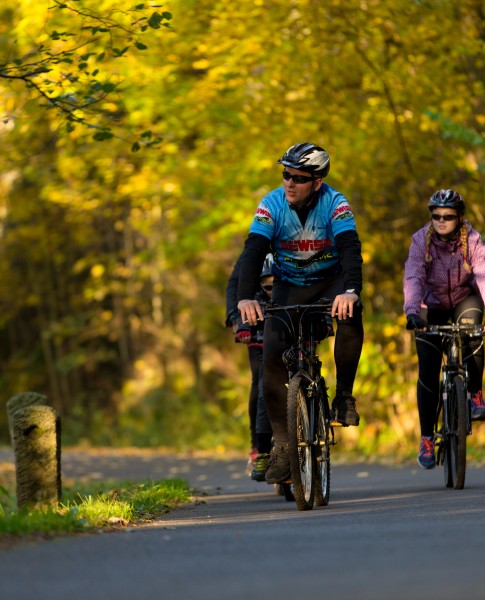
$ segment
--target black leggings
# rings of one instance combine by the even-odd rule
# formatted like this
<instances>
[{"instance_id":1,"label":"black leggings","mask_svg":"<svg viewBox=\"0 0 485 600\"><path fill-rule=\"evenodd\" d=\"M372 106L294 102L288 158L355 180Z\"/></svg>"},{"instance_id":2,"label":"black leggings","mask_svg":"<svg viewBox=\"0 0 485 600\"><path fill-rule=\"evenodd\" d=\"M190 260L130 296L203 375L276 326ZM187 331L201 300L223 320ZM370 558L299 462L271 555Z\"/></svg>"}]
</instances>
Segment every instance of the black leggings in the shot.
<instances>
[{"instance_id":1,"label":"black leggings","mask_svg":"<svg viewBox=\"0 0 485 600\"><path fill-rule=\"evenodd\" d=\"M440 376L443 352L443 340L438 336L417 333L416 338L416 347L419 364L419 375L417 387L417 402L422 436L433 436L434 426L439 399L439 390ZM446 324L450 319L454 322L470 324L481 324L483 316L483 304L480 296L472 295L458 304L451 310L430 309L421 316L427 318L428 324L439 325ZM469 392L475 393L481 389L484 365L484 355L482 338L477 338L469 341L463 348L463 358L468 368L469 380Z\"/></svg>"},{"instance_id":2,"label":"black leggings","mask_svg":"<svg viewBox=\"0 0 485 600\"><path fill-rule=\"evenodd\" d=\"M279 443L287 441L287 393L288 373L281 356L294 342L285 324L276 318L270 318L265 321L263 361L264 365L263 378L264 396L273 431L274 440ZM337 321L334 356L336 367L337 390L351 395L363 344L362 309L354 305L354 317ZM287 283L275 280L273 290L272 300L276 303L282 305L313 303L323 297L333 299L344 290L341 276L337 275L323 282L305 287L291 286Z\"/></svg>"},{"instance_id":3,"label":"black leggings","mask_svg":"<svg viewBox=\"0 0 485 600\"><path fill-rule=\"evenodd\" d=\"M266 408L266 404L263 395L263 351L261 347L254 345L248 347L252 378L249 401L249 412L251 439L251 443L252 447L257 449L259 453L269 453L271 448L272 430Z\"/></svg>"},{"instance_id":4,"label":"black leggings","mask_svg":"<svg viewBox=\"0 0 485 600\"><path fill-rule=\"evenodd\" d=\"M261 349L255 346L250 346L248 349L249 360L251 371L251 384L249 398L249 404L248 409L250 425L251 444L252 448L257 447L256 430L257 407L258 399L260 374L262 370Z\"/></svg>"}]
</instances>

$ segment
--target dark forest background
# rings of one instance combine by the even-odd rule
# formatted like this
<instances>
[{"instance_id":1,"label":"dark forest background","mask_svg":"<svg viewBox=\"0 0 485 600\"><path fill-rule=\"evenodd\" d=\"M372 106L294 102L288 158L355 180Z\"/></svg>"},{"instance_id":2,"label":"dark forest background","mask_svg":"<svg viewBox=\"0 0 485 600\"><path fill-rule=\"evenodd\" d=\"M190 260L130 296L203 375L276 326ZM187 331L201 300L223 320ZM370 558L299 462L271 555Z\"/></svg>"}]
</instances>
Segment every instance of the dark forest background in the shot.
<instances>
[{"instance_id":1,"label":"dark forest background","mask_svg":"<svg viewBox=\"0 0 485 600\"><path fill-rule=\"evenodd\" d=\"M281 182L276 160L293 142L312 141L326 147L333 163L327 182L350 198L363 244L366 340L355 391L364 423L358 430L342 433L348 447L366 454L377 452L406 453L418 438L415 402L416 363L411 333L404 330L402 276L411 233L427 221L427 199L436 189L454 187L464 196L470 221L484 233L485 24L482 1L469 0L292 0L175 0L164 5L118 2L4 0L0 9L0 142L0 396L3 406L12 395L29 389L46 394L61 413L65 443L163 445L184 448L247 448L247 400L250 376L246 353L225 327L225 286L261 196ZM322 348L331 394L334 383L330 348ZM5 411L0 412L0 440L9 441Z\"/></svg>"}]
</instances>

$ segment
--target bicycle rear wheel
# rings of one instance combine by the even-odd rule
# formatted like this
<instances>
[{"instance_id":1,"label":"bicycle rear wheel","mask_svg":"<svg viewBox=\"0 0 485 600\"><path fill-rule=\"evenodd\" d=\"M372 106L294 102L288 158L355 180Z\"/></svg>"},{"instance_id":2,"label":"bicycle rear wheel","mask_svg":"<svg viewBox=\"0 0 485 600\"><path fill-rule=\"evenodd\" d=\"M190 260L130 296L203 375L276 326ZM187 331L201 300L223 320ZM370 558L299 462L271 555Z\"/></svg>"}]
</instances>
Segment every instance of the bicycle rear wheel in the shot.
<instances>
[{"instance_id":1,"label":"bicycle rear wheel","mask_svg":"<svg viewBox=\"0 0 485 600\"><path fill-rule=\"evenodd\" d=\"M466 398L464 381L462 377L458 375L453 378L447 401L446 421L444 429L445 439L444 469L445 473L445 483L447 487L452 487L455 489L463 489L465 481L466 469L467 410Z\"/></svg>"},{"instance_id":2,"label":"bicycle rear wheel","mask_svg":"<svg viewBox=\"0 0 485 600\"><path fill-rule=\"evenodd\" d=\"M290 380L287 397L288 419L288 447L293 493L298 510L309 510L313 508L314 500L314 492L313 455L310 423L308 415L305 381L301 376L296 375Z\"/></svg>"},{"instance_id":3,"label":"bicycle rear wheel","mask_svg":"<svg viewBox=\"0 0 485 600\"><path fill-rule=\"evenodd\" d=\"M316 437L316 445L314 449L315 465L315 504L318 506L325 506L329 503L330 489L330 440L329 411L328 400L324 382L321 379L319 394L317 421L315 429Z\"/></svg>"}]
</instances>

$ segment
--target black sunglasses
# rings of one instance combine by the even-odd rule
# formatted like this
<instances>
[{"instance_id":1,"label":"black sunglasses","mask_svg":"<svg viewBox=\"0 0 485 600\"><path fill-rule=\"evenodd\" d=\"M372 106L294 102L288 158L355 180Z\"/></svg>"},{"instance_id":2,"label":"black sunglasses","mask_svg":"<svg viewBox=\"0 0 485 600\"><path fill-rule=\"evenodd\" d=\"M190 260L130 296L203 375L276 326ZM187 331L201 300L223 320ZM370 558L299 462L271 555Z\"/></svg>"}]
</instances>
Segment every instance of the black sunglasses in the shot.
<instances>
[{"instance_id":1,"label":"black sunglasses","mask_svg":"<svg viewBox=\"0 0 485 600\"><path fill-rule=\"evenodd\" d=\"M440 220L447 221L452 221L458 219L458 215L448 214L442 215L436 214L432 214L431 217L434 221L442 221Z\"/></svg>"},{"instance_id":2,"label":"black sunglasses","mask_svg":"<svg viewBox=\"0 0 485 600\"><path fill-rule=\"evenodd\" d=\"M303 184L315 180L315 178L301 175L293 175L288 172L289 171L284 170L282 173L283 177L286 181L293 180L295 184Z\"/></svg>"},{"instance_id":3,"label":"black sunglasses","mask_svg":"<svg viewBox=\"0 0 485 600\"><path fill-rule=\"evenodd\" d=\"M272 291L273 287L273 285L271 284L263 284L261 287L266 291Z\"/></svg>"}]
</instances>

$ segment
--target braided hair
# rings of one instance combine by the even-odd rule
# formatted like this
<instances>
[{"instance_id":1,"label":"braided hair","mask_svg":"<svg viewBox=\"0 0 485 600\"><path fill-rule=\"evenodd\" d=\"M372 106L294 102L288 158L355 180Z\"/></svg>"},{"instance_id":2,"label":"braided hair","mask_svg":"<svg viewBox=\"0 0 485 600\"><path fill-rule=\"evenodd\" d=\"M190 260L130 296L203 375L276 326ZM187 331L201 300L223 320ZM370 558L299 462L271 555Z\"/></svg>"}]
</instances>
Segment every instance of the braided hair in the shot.
<instances>
[{"instance_id":1,"label":"braided hair","mask_svg":"<svg viewBox=\"0 0 485 600\"><path fill-rule=\"evenodd\" d=\"M471 267L469 263L467 258L468 252L468 238L469 228L467 224L463 222L460 227L459 233L461 241L461 250L463 258L464 263L464 267L467 272L471 272ZM431 239L434 229L431 221L426 232L426 241L425 262L429 263L433 260L430 251L430 247Z\"/></svg>"}]
</instances>

